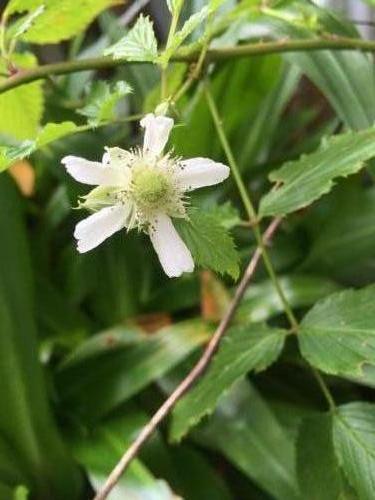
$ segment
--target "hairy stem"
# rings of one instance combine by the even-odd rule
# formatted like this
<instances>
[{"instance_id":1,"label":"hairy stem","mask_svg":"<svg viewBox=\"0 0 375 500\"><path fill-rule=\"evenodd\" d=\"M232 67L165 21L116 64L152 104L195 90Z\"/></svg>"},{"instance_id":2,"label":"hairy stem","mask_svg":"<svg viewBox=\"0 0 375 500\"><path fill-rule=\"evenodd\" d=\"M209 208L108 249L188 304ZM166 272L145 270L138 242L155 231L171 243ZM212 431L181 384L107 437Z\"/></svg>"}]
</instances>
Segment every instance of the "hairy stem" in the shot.
<instances>
[{"instance_id":1,"label":"hairy stem","mask_svg":"<svg viewBox=\"0 0 375 500\"><path fill-rule=\"evenodd\" d=\"M209 48L205 55L205 62L221 61L234 58L288 52L332 49L337 50L357 50L365 52L375 52L375 41L364 40L360 39L327 35L326 37L297 40L284 39L276 41L250 43L232 47L216 48ZM0 84L0 94L24 84L51 76L91 70L96 70L112 68L131 63L125 59L115 59L107 57L102 57L57 63L38 66L32 69L18 71ZM198 60L201 50L185 48L178 50L171 60L177 62L194 62Z\"/></svg>"},{"instance_id":2,"label":"hairy stem","mask_svg":"<svg viewBox=\"0 0 375 500\"><path fill-rule=\"evenodd\" d=\"M270 278L272 281L283 305L285 313L287 316L294 331L298 331L298 323L283 291L275 272L267 250L263 244L262 236L258 224L254 223L257 219L255 210L249 194L244 183L236 161L225 133L219 113L208 84L206 82L205 91L207 101L217 133L225 153L242 200L244 206L253 229L254 235L261 250L264 263Z\"/></svg>"},{"instance_id":3,"label":"hairy stem","mask_svg":"<svg viewBox=\"0 0 375 500\"><path fill-rule=\"evenodd\" d=\"M238 286L228 309L206 347L202 355L194 367L157 411L146 425L141 431L135 440L122 457L107 479L103 487L94 498L94 500L105 500L113 489L132 460L155 430L159 424L170 412L178 401L191 387L207 368L233 318L236 311L254 273L258 264L262 254L262 250L258 247L254 253L248 265ZM263 246L269 243L278 227L280 223L281 219L274 219L264 234Z\"/></svg>"}]
</instances>

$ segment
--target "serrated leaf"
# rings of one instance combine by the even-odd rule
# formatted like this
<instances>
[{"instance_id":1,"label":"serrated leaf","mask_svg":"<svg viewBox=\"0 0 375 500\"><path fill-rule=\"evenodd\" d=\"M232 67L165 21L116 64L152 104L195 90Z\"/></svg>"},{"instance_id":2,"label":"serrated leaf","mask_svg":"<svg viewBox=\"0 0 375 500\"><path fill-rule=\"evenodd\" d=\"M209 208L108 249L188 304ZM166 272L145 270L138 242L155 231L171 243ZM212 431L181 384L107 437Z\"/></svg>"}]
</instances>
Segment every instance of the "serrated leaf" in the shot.
<instances>
[{"instance_id":1,"label":"serrated leaf","mask_svg":"<svg viewBox=\"0 0 375 500\"><path fill-rule=\"evenodd\" d=\"M301 322L301 328L298 336L301 352L308 362L326 373L359 376L362 372L362 365L366 363L375 365L375 325L374 321L375 307L375 285L359 290L347 290L336 293L317 303L307 314Z\"/></svg>"},{"instance_id":2,"label":"serrated leaf","mask_svg":"<svg viewBox=\"0 0 375 500\"><path fill-rule=\"evenodd\" d=\"M27 139L32 139L35 137L43 111L43 94L41 81L37 81L32 83L24 85L8 91L0 95L0 132L7 136L20 140ZM12 57L12 61L19 69L27 69L36 66L36 57L28 52L23 54L16 54ZM5 63L0 61L0 70L5 71ZM6 79L4 77L0 77L0 83Z\"/></svg>"},{"instance_id":3,"label":"serrated leaf","mask_svg":"<svg viewBox=\"0 0 375 500\"><path fill-rule=\"evenodd\" d=\"M375 154L375 127L359 132L352 132L332 137L325 142L320 149L311 154L303 156L299 160L286 163L282 168L271 173L270 180L282 185L272 190L262 198L260 206L260 216L284 215L307 206L331 190L337 177L344 177L357 172L363 167L363 162L372 158Z\"/></svg>"},{"instance_id":4,"label":"serrated leaf","mask_svg":"<svg viewBox=\"0 0 375 500\"><path fill-rule=\"evenodd\" d=\"M297 474L301 496L305 500L344 500L343 492L344 486L336 457L334 452L332 430L332 417L329 415L319 415L312 417L306 418L302 423L299 429L299 433L297 443Z\"/></svg>"},{"instance_id":5,"label":"serrated leaf","mask_svg":"<svg viewBox=\"0 0 375 500\"><path fill-rule=\"evenodd\" d=\"M176 51L188 36L208 17L211 12L210 6L204 6L200 11L193 14L188 18L180 30L175 33L166 48L160 56L159 59L162 64L166 64L175 51Z\"/></svg>"},{"instance_id":6,"label":"serrated leaf","mask_svg":"<svg viewBox=\"0 0 375 500\"><path fill-rule=\"evenodd\" d=\"M102 81L98 81L93 84L88 97L88 101L86 105L77 112L87 117L90 124L93 125L97 125L101 122L115 119L115 108L121 98L132 92L130 85L123 81L117 82L112 90L106 82Z\"/></svg>"},{"instance_id":7,"label":"serrated leaf","mask_svg":"<svg viewBox=\"0 0 375 500\"><path fill-rule=\"evenodd\" d=\"M38 135L36 141L36 148L42 147L54 141L64 137L77 131L81 128L73 122L69 121L64 122L56 123L51 122L46 124L41 130Z\"/></svg>"},{"instance_id":8,"label":"serrated leaf","mask_svg":"<svg viewBox=\"0 0 375 500\"><path fill-rule=\"evenodd\" d=\"M25 33L30 29L34 22L43 12L45 8L44 4L40 6L33 10L28 14L20 19L15 25L14 28L12 25L12 30L8 30L8 37L9 35L9 31L11 31L10 39L14 39L18 38Z\"/></svg>"},{"instance_id":9,"label":"serrated leaf","mask_svg":"<svg viewBox=\"0 0 375 500\"><path fill-rule=\"evenodd\" d=\"M124 58L130 61L147 61L154 62L157 57L157 42L154 31L152 22L149 17L147 17L140 15L132 29L121 39L117 43L105 50L104 55L112 55L114 59Z\"/></svg>"},{"instance_id":10,"label":"serrated leaf","mask_svg":"<svg viewBox=\"0 0 375 500\"><path fill-rule=\"evenodd\" d=\"M56 43L71 38L85 29L102 11L119 2L116 0L83 0L78 3L74 0L32 0L30 1L23 0L13 2L8 9L8 13L19 12L35 9L42 5L45 6L44 10L33 22L31 27L23 34L21 38L28 42L40 44L49 43Z\"/></svg>"},{"instance_id":11,"label":"serrated leaf","mask_svg":"<svg viewBox=\"0 0 375 500\"><path fill-rule=\"evenodd\" d=\"M237 279L239 272L239 255L236 249L232 238L221 224L219 219L213 214L209 212L205 213L197 210L188 210L189 220L181 219L174 219L174 223L178 232L192 253L194 261L200 266L211 269L221 274L227 273L235 279Z\"/></svg>"},{"instance_id":12,"label":"serrated leaf","mask_svg":"<svg viewBox=\"0 0 375 500\"><path fill-rule=\"evenodd\" d=\"M171 439L177 442L188 432L190 428L198 423L204 415L209 414L213 412L220 398L226 394L235 382L242 378L251 370L258 372L264 370L278 358L283 347L285 339L285 330L273 329L266 326L256 324L231 328L223 339L219 350L205 374L185 397L179 401L174 411L171 429Z\"/></svg>"},{"instance_id":13,"label":"serrated leaf","mask_svg":"<svg viewBox=\"0 0 375 500\"><path fill-rule=\"evenodd\" d=\"M375 487L375 405L363 402L355 402L344 405L338 408L338 412L333 416L334 426L333 430L336 454L350 484L355 488L361 500L373 500Z\"/></svg>"}]
</instances>

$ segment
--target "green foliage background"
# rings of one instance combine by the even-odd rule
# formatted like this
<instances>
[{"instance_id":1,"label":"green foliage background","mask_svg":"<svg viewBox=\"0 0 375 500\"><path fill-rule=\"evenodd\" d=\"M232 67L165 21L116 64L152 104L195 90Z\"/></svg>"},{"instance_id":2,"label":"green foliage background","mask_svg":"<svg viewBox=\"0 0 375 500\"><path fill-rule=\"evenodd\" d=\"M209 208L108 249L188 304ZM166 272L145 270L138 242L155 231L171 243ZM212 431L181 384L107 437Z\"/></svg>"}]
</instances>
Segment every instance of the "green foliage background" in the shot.
<instances>
[{"instance_id":1,"label":"green foliage background","mask_svg":"<svg viewBox=\"0 0 375 500\"><path fill-rule=\"evenodd\" d=\"M239 57L235 50L223 57L227 47L314 40L348 44L361 38L352 22L307 0L260 1L256 0L170 0L159 8L166 18L179 19L173 37L144 15L123 27L123 6L107 0L11 0L3 11L0 32L0 334L0 500L91 499L128 445L194 364L228 306L237 283L258 243L234 180L193 194L190 220L175 225L198 263L195 273L171 281L164 276L145 235L121 232L87 255L78 255L71 234L83 214L71 209L85 191L66 174L60 159L70 153L97 161L106 146L134 147L142 141L138 120L160 103L160 92L175 95L194 70L185 58L213 48L219 53L170 110L176 121L170 143L177 155L206 157L229 164L203 91L206 78L245 187L256 208L255 219L262 231L272 216L284 218L269 250L278 283L299 326L289 324L284 304L262 262L209 368L136 457L109 498L167 500L180 496L186 499L373 500L375 479L375 169L375 79L373 54L350 50L300 50ZM4 90L18 76L37 69L51 53L51 42L68 65L84 58L98 58L97 70L66 71Z\"/></svg>"}]
</instances>

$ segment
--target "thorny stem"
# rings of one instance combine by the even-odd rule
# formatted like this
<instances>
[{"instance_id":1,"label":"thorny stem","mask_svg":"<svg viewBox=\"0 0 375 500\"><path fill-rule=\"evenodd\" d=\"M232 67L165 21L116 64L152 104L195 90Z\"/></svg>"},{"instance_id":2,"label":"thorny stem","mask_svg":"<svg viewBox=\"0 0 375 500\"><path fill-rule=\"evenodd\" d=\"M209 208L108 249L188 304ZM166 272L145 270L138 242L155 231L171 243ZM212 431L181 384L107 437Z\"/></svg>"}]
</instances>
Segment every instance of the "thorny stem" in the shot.
<instances>
[{"instance_id":1,"label":"thorny stem","mask_svg":"<svg viewBox=\"0 0 375 500\"><path fill-rule=\"evenodd\" d=\"M208 366L231 322L253 275L256 269L262 254L262 250L258 247L254 253L245 271L227 311L207 345L202 355L194 367L157 411L141 431L133 443L127 450L109 476L102 488L95 497L94 500L105 500L113 489L132 460L138 453L141 448L152 434L159 424L170 412L178 401L190 388L203 373ZM263 246L268 244L271 240L281 221L282 220L278 218L273 220L264 234Z\"/></svg>"},{"instance_id":2,"label":"thorny stem","mask_svg":"<svg viewBox=\"0 0 375 500\"><path fill-rule=\"evenodd\" d=\"M356 50L366 52L375 52L375 41L329 35L323 37L299 40L284 39L273 41L250 43L232 47L214 48L209 48L205 56L204 62L211 62L236 58L287 52L319 50ZM102 57L42 65L35 68L19 71L0 84L0 94L24 84L49 76L66 74L89 70L96 70L112 68L131 63L125 59L114 59L107 56ZM201 51L184 47L176 52L170 61L179 62L194 62L198 60Z\"/></svg>"},{"instance_id":3,"label":"thorny stem","mask_svg":"<svg viewBox=\"0 0 375 500\"><path fill-rule=\"evenodd\" d=\"M208 105L221 143L229 163L231 170L239 191L242 201L250 221L253 227L254 235L261 250L264 263L271 280L273 283L283 305L285 313L290 321L293 331L298 331L298 322L286 298L275 272L267 250L263 244L261 232L258 224L252 224L257 221L257 216L249 194L245 186L236 161L225 133L217 107L209 87L209 82L205 83L205 92Z\"/></svg>"}]
</instances>

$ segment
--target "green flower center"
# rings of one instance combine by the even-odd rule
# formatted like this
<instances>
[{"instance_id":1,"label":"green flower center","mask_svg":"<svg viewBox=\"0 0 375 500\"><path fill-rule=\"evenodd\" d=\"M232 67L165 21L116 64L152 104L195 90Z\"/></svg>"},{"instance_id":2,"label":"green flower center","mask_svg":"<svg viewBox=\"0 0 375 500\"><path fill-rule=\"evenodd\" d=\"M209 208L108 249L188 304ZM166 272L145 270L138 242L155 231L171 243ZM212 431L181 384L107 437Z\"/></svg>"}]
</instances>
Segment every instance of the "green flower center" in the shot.
<instances>
[{"instance_id":1,"label":"green flower center","mask_svg":"<svg viewBox=\"0 0 375 500\"><path fill-rule=\"evenodd\" d=\"M161 208L168 202L171 196L171 185L164 173L152 166L141 165L134 168L132 180L133 195L136 202L140 205L148 209Z\"/></svg>"}]
</instances>

